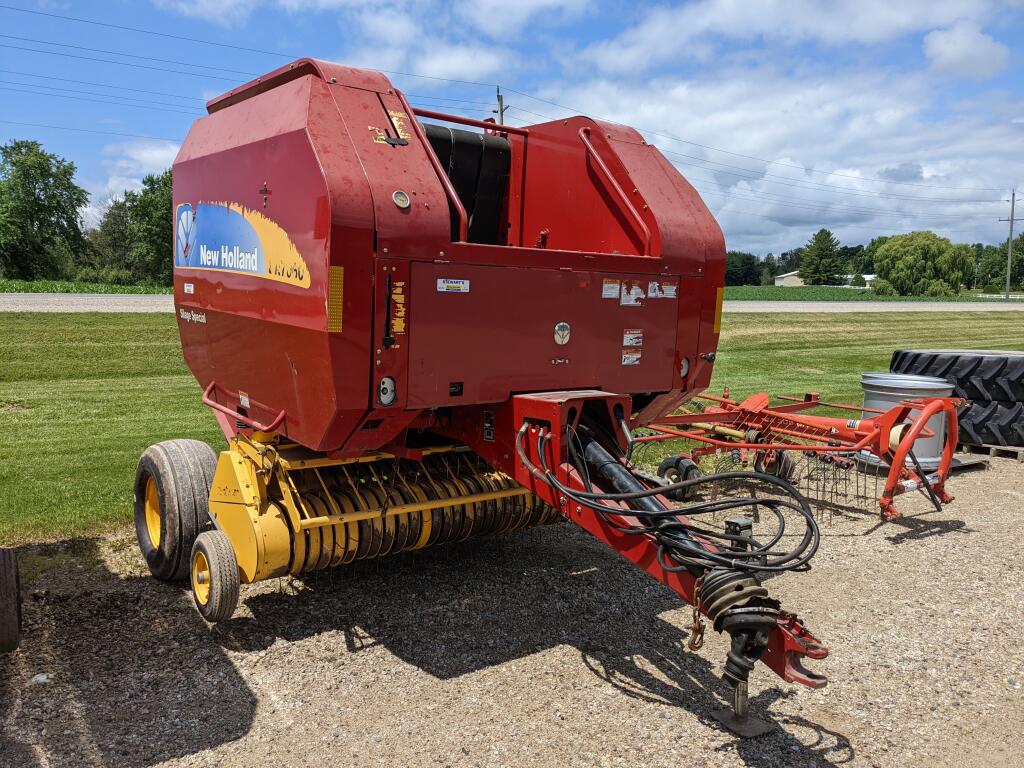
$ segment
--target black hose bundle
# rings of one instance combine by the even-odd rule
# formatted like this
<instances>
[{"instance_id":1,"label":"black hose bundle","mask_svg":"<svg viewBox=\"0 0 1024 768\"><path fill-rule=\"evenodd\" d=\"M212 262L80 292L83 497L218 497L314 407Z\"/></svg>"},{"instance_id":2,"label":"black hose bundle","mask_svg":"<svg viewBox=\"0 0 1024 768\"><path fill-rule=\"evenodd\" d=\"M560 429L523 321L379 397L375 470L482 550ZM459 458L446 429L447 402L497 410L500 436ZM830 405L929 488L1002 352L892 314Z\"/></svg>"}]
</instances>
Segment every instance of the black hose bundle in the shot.
<instances>
[{"instance_id":1,"label":"black hose bundle","mask_svg":"<svg viewBox=\"0 0 1024 768\"><path fill-rule=\"evenodd\" d=\"M796 570L807 570L820 542L820 533L809 502L791 483L771 474L753 471L731 472L699 477L659 487L608 493L575 490L561 483L547 465L546 448L552 436L542 428L537 432L537 452L541 467L532 464L522 448L528 425L524 424L515 439L518 457L532 474L578 505L592 509L617 531L628 534L652 534L659 544L659 563L668 571L688 570L698 575L711 568L720 567L750 572L773 573ZM763 544L742 535L710 529L678 520L680 514L690 518L754 507L772 512L779 524L771 540ZM788 498L758 497L727 498L701 502L681 507L667 508L654 497L675 491L728 480L765 483L783 491ZM604 470L617 490L640 485L625 466L588 435L580 435L584 460ZM795 547L786 551L775 550L786 531L786 509L800 514L805 524L803 535ZM610 520L609 515L637 517L638 525L622 526ZM600 502L631 502L628 509ZM698 538L716 546L714 552Z\"/></svg>"},{"instance_id":2,"label":"black hose bundle","mask_svg":"<svg viewBox=\"0 0 1024 768\"><path fill-rule=\"evenodd\" d=\"M771 631L775 628L781 607L761 583L760 574L808 569L820 541L820 532L807 499L790 482L763 472L732 472L695 478L655 488L646 488L623 463L588 433L572 434L580 449L570 442L570 455L588 490L579 492L561 483L548 466L546 455L551 433L538 428L536 447L540 467L534 466L525 453L523 442L529 427L525 422L515 438L518 457L531 473L577 505L593 509L611 528L629 535L652 535L657 543L659 564L668 572L689 571L696 579L694 637L699 648L704 623L697 618L700 610L712 621L716 631L729 633L731 641L722 677L734 687L734 707L738 715L745 710L747 679L752 668L767 648ZM744 497L708 501L668 509L657 496L723 480L762 482L782 491L787 498ZM769 542L759 543L743 530L729 524L724 532L706 528L680 519L744 508L766 509L775 515L779 526ZM786 530L785 510L796 511L806 523L802 538L791 550L775 550ZM616 489L615 494L591 491L590 467ZM624 526L609 518L613 515L634 517L638 523ZM628 508L607 505L601 502L627 503Z\"/></svg>"}]
</instances>

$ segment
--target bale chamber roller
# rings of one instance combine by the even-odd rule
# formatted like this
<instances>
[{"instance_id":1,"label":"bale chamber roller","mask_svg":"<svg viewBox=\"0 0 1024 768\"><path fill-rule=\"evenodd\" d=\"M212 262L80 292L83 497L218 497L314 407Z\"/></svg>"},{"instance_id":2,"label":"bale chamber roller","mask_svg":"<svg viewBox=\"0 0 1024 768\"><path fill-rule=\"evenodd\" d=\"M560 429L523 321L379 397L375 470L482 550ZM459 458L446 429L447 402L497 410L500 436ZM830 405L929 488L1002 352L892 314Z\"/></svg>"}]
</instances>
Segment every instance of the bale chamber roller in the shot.
<instances>
[{"instance_id":1,"label":"bale chamber roller","mask_svg":"<svg viewBox=\"0 0 1024 768\"><path fill-rule=\"evenodd\" d=\"M759 501L763 510L800 516L806 529L790 552L754 540L747 518L731 519L726 533L697 527L637 474L629 460L630 430L664 415L708 385L718 340L724 275L724 237L700 197L663 155L630 128L578 116L517 129L413 108L382 74L304 58L215 99L191 129L174 164L175 304L184 355L229 443L219 456L201 442L173 440L150 447L140 461L136 481L136 522L141 549L155 577L190 579L197 608L212 623L232 616L240 585L569 518L674 589L733 638L725 672L743 708L748 672L759 658L784 678L817 688L825 680L804 670L799 660L827 653L794 616L783 611L761 583L763 573L804 568L817 545L817 531L804 499L775 477L776 498ZM744 508L749 498L687 507L694 514Z\"/></svg>"}]
</instances>

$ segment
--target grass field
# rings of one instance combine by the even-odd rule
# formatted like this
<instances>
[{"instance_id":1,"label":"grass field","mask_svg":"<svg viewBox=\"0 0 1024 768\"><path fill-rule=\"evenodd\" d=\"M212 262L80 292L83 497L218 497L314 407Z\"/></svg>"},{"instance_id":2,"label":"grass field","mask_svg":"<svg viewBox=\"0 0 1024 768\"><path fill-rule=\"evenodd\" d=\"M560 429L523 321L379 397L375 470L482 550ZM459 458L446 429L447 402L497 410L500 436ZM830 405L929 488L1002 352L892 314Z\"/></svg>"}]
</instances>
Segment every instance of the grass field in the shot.
<instances>
[{"instance_id":1,"label":"grass field","mask_svg":"<svg viewBox=\"0 0 1024 768\"><path fill-rule=\"evenodd\" d=\"M131 519L132 484L137 457L150 444L167 438L187 436L207 440L217 448L224 444L211 413L200 402L200 391L182 362L174 316L159 314L0 314L0 426L7 437L0 445L0 545L55 540L127 525ZM1024 337L1024 317L1021 313L880 315L756 314L726 314L712 392L728 384L735 396L765 389L773 393L800 393L811 389L836 400L860 401L859 373L886 369L892 350L899 346L955 345L970 348L1011 347Z\"/></svg>"},{"instance_id":2,"label":"grass field","mask_svg":"<svg viewBox=\"0 0 1024 768\"><path fill-rule=\"evenodd\" d=\"M172 288L164 286L140 285L119 285L73 281L45 280L26 281L0 278L0 293L78 293L101 294L172 294Z\"/></svg>"},{"instance_id":3,"label":"grass field","mask_svg":"<svg viewBox=\"0 0 1024 768\"><path fill-rule=\"evenodd\" d=\"M773 286L729 286L725 288L724 299L732 301L893 301L899 302L932 301L992 301L992 299L980 299L975 292L963 293L955 297L946 298L922 296L879 296L870 290L863 290L832 286L797 286L793 287Z\"/></svg>"},{"instance_id":4,"label":"grass field","mask_svg":"<svg viewBox=\"0 0 1024 768\"><path fill-rule=\"evenodd\" d=\"M878 296L869 290L859 290L830 286L807 286L791 287L769 286L730 286L725 288L724 299L732 301L892 301L904 302L925 301L995 301L999 299L982 299L977 296L978 291L965 292L953 298L886 296ZM25 281L0 278L0 293L81 293L104 294L171 294L173 289L163 286L132 286L52 280Z\"/></svg>"}]
</instances>

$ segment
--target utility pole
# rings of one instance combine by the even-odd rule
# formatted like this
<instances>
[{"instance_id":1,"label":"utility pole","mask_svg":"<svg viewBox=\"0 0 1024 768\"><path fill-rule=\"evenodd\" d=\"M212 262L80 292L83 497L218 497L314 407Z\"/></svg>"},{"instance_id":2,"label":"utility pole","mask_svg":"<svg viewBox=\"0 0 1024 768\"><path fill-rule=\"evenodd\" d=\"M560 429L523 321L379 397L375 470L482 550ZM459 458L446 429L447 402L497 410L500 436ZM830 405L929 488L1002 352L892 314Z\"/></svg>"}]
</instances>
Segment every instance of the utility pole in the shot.
<instances>
[{"instance_id":1,"label":"utility pole","mask_svg":"<svg viewBox=\"0 0 1024 768\"><path fill-rule=\"evenodd\" d=\"M504 124L504 113L511 107L505 105L503 96L500 90L500 86L496 86L496 90L498 109L492 111L492 113L498 115L498 122L501 126Z\"/></svg>"},{"instance_id":2,"label":"utility pole","mask_svg":"<svg viewBox=\"0 0 1024 768\"><path fill-rule=\"evenodd\" d=\"M1010 293L1011 274L1013 251L1013 230L1015 221L1024 221L1024 219L1015 219L1015 188L1011 193L1010 203L1011 205L1009 218L999 220L1009 222L1009 232L1007 250L1007 266L1005 288L1005 297L1008 301Z\"/></svg>"}]
</instances>

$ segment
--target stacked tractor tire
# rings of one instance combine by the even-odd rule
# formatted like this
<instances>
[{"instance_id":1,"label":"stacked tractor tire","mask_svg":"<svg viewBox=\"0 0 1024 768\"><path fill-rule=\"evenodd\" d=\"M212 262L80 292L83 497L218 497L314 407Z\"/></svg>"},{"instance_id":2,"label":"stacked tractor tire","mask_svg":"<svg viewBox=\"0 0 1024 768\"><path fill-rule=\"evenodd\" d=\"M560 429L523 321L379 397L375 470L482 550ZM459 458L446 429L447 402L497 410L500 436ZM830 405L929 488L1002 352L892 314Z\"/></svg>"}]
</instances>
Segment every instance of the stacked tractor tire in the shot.
<instances>
[{"instance_id":1,"label":"stacked tractor tire","mask_svg":"<svg viewBox=\"0 0 1024 768\"><path fill-rule=\"evenodd\" d=\"M944 379L954 386L954 395L969 401L959 417L960 443L967 445L1024 447L1024 351L909 350L897 350L891 359L890 370L895 373L931 376Z\"/></svg>"}]
</instances>

